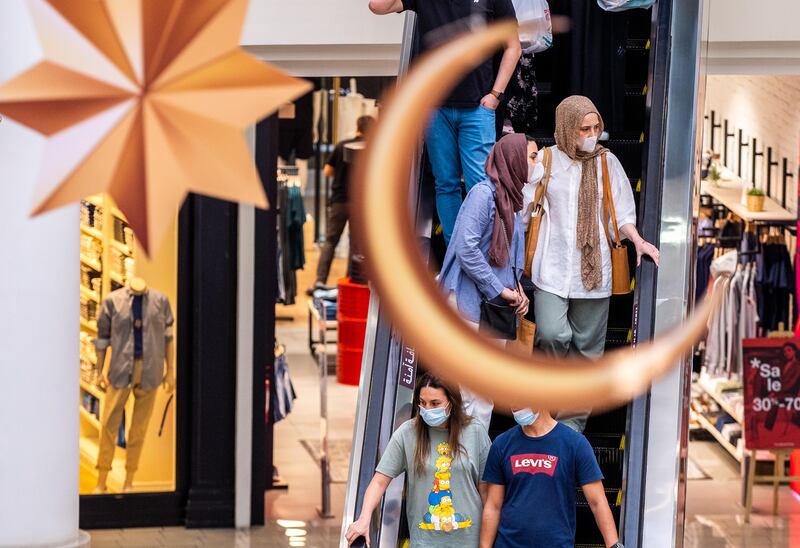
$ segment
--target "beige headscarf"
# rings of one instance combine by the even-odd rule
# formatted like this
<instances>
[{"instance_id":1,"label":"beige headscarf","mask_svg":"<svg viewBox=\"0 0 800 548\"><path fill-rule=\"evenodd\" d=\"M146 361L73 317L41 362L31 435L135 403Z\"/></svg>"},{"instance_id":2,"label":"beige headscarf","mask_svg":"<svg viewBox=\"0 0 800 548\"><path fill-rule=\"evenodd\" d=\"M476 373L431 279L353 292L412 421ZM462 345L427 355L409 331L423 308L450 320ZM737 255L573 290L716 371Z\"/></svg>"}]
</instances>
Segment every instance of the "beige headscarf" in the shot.
<instances>
[{"instance_id":1,"label":"beige headscarf","mask_svg":"<svg viewBox=\"0 0 800 548\"><path fill-rule=\"evenodd\" d=\"M589 291L600 287L602 283L602 261L598 217L599 204L598 179L596 158L607 149L598 144L593 152L587 153L578 149L579 130L586 115L594 113L598 115L602 133L604 125L602 118L591 100L583 96L570 96L560 103L556 110L556 124L555 139L558 148L573 160L581 162L582 172L578 201L576 246L581 252L581 276L584 287Z\"/></svg>"}]
</instances>

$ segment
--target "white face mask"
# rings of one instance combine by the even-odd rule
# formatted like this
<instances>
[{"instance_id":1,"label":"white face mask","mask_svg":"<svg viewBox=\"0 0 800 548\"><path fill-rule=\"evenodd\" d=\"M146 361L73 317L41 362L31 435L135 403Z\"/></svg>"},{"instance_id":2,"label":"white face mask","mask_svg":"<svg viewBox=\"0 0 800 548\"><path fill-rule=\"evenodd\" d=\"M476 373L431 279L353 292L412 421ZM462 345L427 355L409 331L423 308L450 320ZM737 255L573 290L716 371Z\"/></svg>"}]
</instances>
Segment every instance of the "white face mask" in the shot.
<instances>
[{"instance_id":1,"label":"white face mask","mask_svg":"<svg viewBox=\"0 0 800 548\"><path fill-rule=\"evenodd\" d=\"M528 168L528 183L532 184L536 184L544 177L545 171L543 164L540 162L531 165L529 161Z\"/></svg>"},{"instance_id":2,"label":"white face mask","mask_svg":"<svg viewBox=\"0 0 800 548\"><path fill-rule=\"evenodd\" d=\"M529 426L533 424L538 418L539 414L534 412L528 408L517 410L518 411L512 411L513 416L516 422L521 426Z\"/></svg>"},{"instance_id":3,"label":"white face mask","mask_svg":"<svg viewBox=\"0 0 800 548\"><path fill-rule=\"evenodd\" d=\"M598 137L594 136L596 137L580 138L578 140L578 146L581 151L588 153L594 152L598 141Z\"/></svg>"}]
</instances>

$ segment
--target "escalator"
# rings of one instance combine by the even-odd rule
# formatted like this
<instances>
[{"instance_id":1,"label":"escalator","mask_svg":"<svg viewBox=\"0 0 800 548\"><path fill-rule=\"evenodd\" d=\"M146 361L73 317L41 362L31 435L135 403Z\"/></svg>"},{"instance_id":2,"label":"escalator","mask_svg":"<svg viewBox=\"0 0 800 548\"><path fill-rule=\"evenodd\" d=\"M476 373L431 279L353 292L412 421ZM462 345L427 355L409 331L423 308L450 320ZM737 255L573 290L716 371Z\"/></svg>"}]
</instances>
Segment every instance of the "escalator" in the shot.
<instances>
[{"instance_id":1,"label":"escalator","mask_svg":"<svg viewBox=\"0 0 800 548\"><path fill-rule=\"evenodd\" d=\"M619 158L627 174L638 204L638 227L644 238L657 243L661 235L661 199L664 181L663 157L668 116L666 103L671 79L670 53L676 6L701 0L662 0L652 9L607 14L589 0L551 0L552 15L563 15L572 21L570 33L555 36L553 48L535 56L538 114L536 127L530 131L540 147L553 145L555 106L569 94L589 95L603 115L609 138L603 144ZM343 528L357 517L365 491L382 452L395 428L411 417L414 380L420 366L413 349L406 346L381 311L379 301L373 294L367 331ZM623 407L590 417L585 434L592 445L604 475L607 495L625 545L639 547L648 436L648 402L646 396ZM607 351L652 338L657 294L657 278L652 263L636 269L634 249L628 248L635 287L630 295L612 297L606 341ZM435 217L433 179L423 153L412 174L412 207L416 210L417 230L422 250L434 265L441 260L443 245ZM403 476L393 480L372 522L372 547L397 547L408 537L403 501ZM586 500L578 493L576 546L591 547L604 545ZM405 71L420 39L415 32L413 14L407 14L401 68ZM489 432L492 439L515 424L509 417L495 413ZM669 276L668 265L663 265L660 274Z\"/></svg>"}]
</instances>

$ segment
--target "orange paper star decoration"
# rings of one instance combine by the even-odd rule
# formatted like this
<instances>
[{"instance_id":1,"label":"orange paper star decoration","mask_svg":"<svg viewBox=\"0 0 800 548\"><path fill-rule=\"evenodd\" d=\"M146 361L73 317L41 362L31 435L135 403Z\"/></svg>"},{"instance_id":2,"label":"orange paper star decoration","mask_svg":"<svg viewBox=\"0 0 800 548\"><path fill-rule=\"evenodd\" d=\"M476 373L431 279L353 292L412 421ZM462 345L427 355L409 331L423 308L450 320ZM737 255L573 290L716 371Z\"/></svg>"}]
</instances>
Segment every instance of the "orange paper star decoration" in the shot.
<instances>
[{"instance_id":1,"label":"orange paper star decoration","mask_svg":"<svg viewBox=\"0 0 800 548\"><path fill-rule=\"evenodd\" d=\"M108 192L126 216L146 251L161 240L188 191L267 207L267 201L243 133L245 128L310 89L309 83L291 77L243 52L238 46L248 0L29 0L28 5L43 53L42 61L0 87L0 112L49 137L33 213L40 214L99 192Z\"/></svg>"}]
</instances>

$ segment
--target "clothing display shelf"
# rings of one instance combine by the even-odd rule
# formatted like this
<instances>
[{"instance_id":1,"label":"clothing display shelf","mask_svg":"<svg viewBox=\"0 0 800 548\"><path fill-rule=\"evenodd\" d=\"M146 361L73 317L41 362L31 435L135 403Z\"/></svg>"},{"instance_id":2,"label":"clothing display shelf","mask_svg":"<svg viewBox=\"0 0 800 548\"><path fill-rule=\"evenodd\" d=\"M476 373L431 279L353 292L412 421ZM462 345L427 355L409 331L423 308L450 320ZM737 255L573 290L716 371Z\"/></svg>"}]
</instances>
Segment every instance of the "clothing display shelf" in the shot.
<instances>
[{"instance_id":1,"label":"clothing display shelf","mask_svg":"<svg viewBox=\"0 0 800 548\"><path fill-rule=\"evenodd\" d=\"M701 413L694 413L697 420L703 428L705 430L711 434L720 445L738 461L741 462L743 458L743 452L740 445L735 446L726 439L719 430L715 427L713 423Z\"/></svg>"},{"instance_id":2,"label":"clothing display shelf","mask_svg":"<svg viewBox=\"0 0 800 548\"><path fill-rule=\"evenodd\" d=\"M94 195L82 201L80 226L81 240L80 265L81 269L80 292L81 299L80 326L82 340L88 335L93 343L97 335L97 320L103 298L116 289L125 286L134 273L135 261L133 234L123 213L104 195ZM101 424L100 419L106 395L104 390L98 383L101 364L98 365L93 346L81 344L80 395L79 401L80 417L80 455L82 466L93 469L98 458ZM120 488L124 480L125 449L117 446L112 469L108 482L112 489ZM129 417L132 409L126 408L126 413Z\"/></svg>"},{"instance_id":3,"label":"clothing display shelf","mask_svg":"<svg viewBox=\"0 0 800 548\"><path fill-rule=\"evenodd\" d=\"M725 396L728 393L734 392L740 396L742 392L742 383L725 380L723 385L720 387L719 380L710 377L706 375L702 375L696 384L715 401L723 411L733 418L739 424L743 423L742 410L736 409Z\"/></svg>"},{"instance_id":4,"label":"clothing display shelf","mask_svg":"<svg viewBox=\"0 0 800 548\"><path fill-rule=\"evenodd\" d=\"M715 379L710 377L704 372L695 383L703 392L709 396L722 412L731 417L737 424L742 425L743 421L742 416L743 411L739 411L725 396L730 393L741 394L741 383L724 379ZM707 431L720 445L738 461L741 462L743 457L743 450L740 443L734 444L724 436L714 423L714 419L708 417L702 412L693 409L692 414L695 420L703 430Z\"/></svg>"},{"instance_id":5,"label":"clothing display shelf","mask_svg":"<svg viewBox=\"0 0 800 548\"><path fill-rule=\"evenodd\" d=\"M718 405L721 411L729 416L739 425L744 425L744 409L731 403L732 396L736 399L742 396L743 390L741 382L724 378L714 378L703 372L694 383ZM692 410L692 415L702 429L710 433L719 444L739 462L743 462L744 454L744 437L735 446L722 434L711 419L703 414ZM756 454L756 461L761 462L773 462L776 456L771 451L759 450Z\"/></svg>"},{"instance_id":6,"label":"clothing display shelf","mask_svg":"<svg viewBox=\"0 0 800 548\"><path fill-rule=\"evenodd\" d=\"M322 318L321 309L316 300L310 300L307 302L308 312L308 345L311 356L316 357L319 350L328 351L327 345L337 345L337 336L338 324L335 317L336 305L333 303L327 307L326 311L333 309L334 315L333 317ZM322 341L313 335L319 333L323 328L326 332L325 348L322 348Z\"/></svg>"},{"instance_id":7,"label":"clothing display shelf","mask_svg":"<svg viewBox=\"0 0 800 548\"><path fill-rule=\"evenodd\" d=\"M749 211L742 201L742 197L746 191L745 187L746 183L740 179L736 178L730 180L722 180L716 183L704 179L701 184L701 193L709 196L724 206L737 216L746 221L753 222L764 222L776 224L785 223L794 225L797 221L797 215L785 209L777 202L771 198L765 196L764 205L764 210L760 212Z\"/></svg>"}]
</instances>

